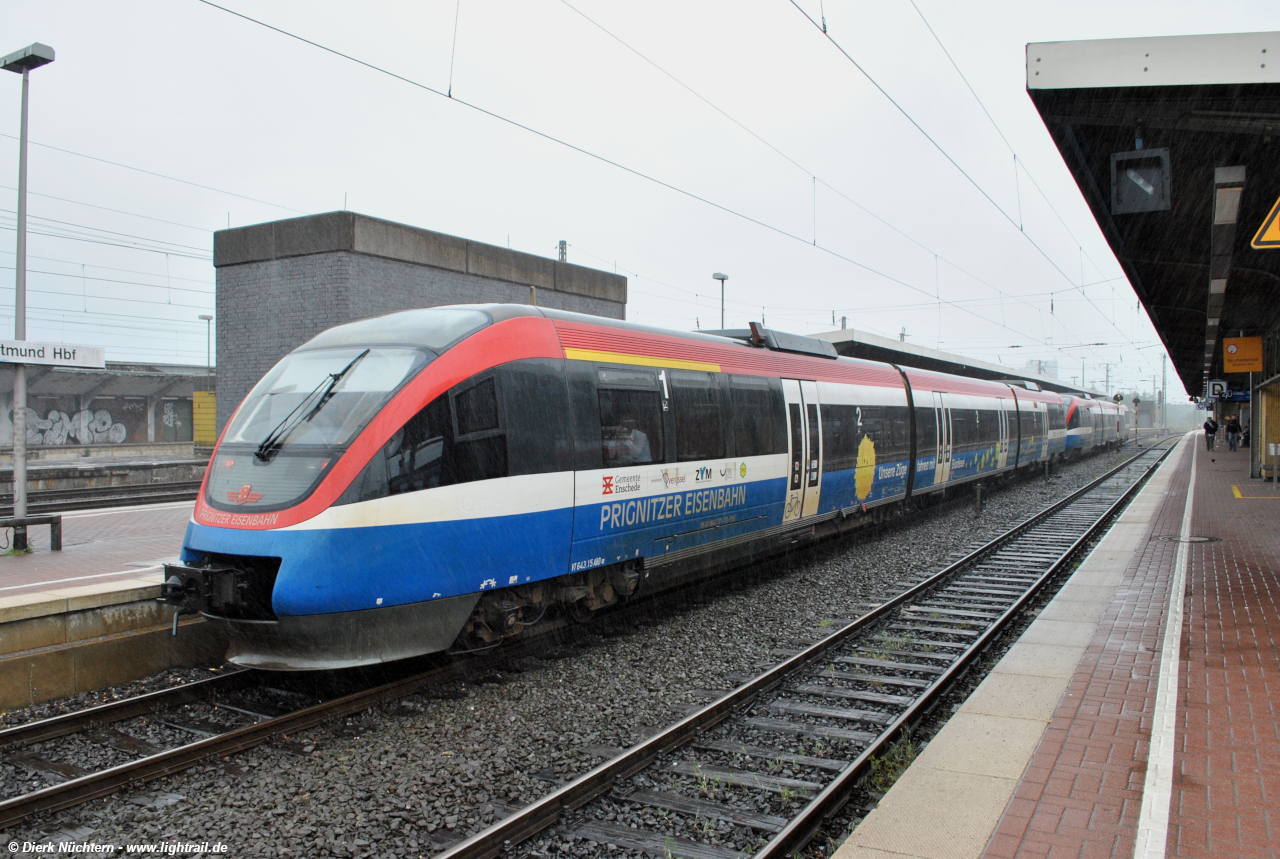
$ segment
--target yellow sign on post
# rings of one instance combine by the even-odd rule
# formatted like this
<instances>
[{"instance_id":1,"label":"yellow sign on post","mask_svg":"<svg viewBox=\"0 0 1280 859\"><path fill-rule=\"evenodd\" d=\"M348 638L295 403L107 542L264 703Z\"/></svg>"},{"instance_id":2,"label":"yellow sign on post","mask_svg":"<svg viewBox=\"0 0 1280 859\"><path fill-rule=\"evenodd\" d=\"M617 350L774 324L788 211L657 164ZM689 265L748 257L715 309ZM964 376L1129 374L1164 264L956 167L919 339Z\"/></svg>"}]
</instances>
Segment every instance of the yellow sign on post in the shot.
<instances>
[{"instance_id":1,"label":"yellow sign on post","mask_svg":"<svg viewBox=\"0 0 1280 859\"><path fill-rule=\"evenodd\" d=\"M216 391L194 391L193 396L193 440L196 447L213 447L217 442L216 429Z\"/></svg>"},{"instance_id":2,"label":"yellow sign on post","mask_svg":"<svg viewBox=\"0 0 1280 859\"><path fill-rule=\"evenodd\" d=\"M1255 249L1263 249L1280 248L1280 198L1275 204L1265 219L1251 242L1251 247Z\"/></svg>"},{"instance_id":3,"label":"yellow sign on post","mask_svg":"<svg viewBox=\"0 0 1280 859\"><path fill-rule=\"evenodd\" d=\"M1240 338L1224 338L1223 368L1225 373L1263 372L1263 337L1242 337Z\"/></svg>"}]
</instances>

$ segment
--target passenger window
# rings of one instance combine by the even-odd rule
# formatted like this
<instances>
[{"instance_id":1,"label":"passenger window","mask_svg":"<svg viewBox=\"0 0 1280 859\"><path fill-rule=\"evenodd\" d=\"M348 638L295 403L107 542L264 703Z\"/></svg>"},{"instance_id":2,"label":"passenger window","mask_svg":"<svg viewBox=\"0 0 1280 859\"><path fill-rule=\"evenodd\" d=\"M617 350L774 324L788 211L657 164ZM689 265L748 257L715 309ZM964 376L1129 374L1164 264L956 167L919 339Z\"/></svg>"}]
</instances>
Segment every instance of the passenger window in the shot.
<instances>
[{"instance_id":1,"label":"passenger window","mask_svg":"<svg viewBox=\"0 0 1280 859\"><path fill-rule=\"evenodd\" d=\"M689 371L669 371L672 399L676 423L676 457L678 461L692 461L719 458L725 456L725 446L720 389L716 382L716 377L709 373Z\"/></svg>"},{"instance_id":2,"label":"passenger window","mask_svg":"<svg viewBox=\"0 0 1280 859\"><path fill-rule=\"evenodd\" d=\"M735 456L740 457L787 453L785 405L780 382L771 378L732 375L730 379L730 394L733 411L735 446Z\"/></svg>"},{"instance_id":3,"label":"passenger window","mask_svg":"<svg viewBox=\"0 0 1280 859\"><path fill-rule=\"evenodd\" d=\"M421 411L387 442L383 451L386 461L388 489L392 495L446 485L447 477L444 467L445 436L450 434L448 406L447 398L442 395Z\"/></svg>"},{"instance_id":4,"label":"passenger window","mask_svg":"<svg viewBox=\"0 0 1280 859\"><path fill-rule=\"evenodd\" d=\"M598 394L600 413L602 461L605 468L664 461L661 400L657 390L645 390L601 387Z\"/></svg>"},{"instance_id":5,"label":"passenger window","mask_svg":"<svg viewBox=\"0 0 1280 859\"><path fill-rule=\"evenodd\" d=\"M495 430L499 428L498 408L495 379L491 377L455 395L454 407L457 417L457 430L460 437L479 432Z\"/></svg>"},{"instance_id":6,"label":"passenger window","mask_svg":"<svg viewBox=\"0 0 1280 859\"><path fill-rule=\"evenodd\" d=\"M932 407L917 407L916 409L917 451L917 457L926 457L935 453L938 441L937 424L937 413Z\"/></svg>"}]
</instances>

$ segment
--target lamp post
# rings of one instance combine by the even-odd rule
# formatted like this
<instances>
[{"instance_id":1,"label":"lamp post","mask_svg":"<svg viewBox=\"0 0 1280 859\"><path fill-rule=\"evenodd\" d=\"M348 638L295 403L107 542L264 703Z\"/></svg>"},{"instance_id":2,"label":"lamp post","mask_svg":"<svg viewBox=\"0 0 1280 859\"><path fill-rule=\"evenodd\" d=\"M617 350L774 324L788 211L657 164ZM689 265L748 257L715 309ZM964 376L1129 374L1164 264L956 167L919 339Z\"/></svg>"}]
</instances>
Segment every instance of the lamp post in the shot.
<instances>
[{"instance_id":1,"label":"lamp post","mask_svg":"<svg viewBox=\"0 0 1280 859\"><path fill-rule=\"evenodd\" d=\"M211 323L214 316L207 314L202 314L197 317L202 321L206 321L207 333L207 363L206 392L212 390L211 385Z\"/></svg>"},{"instance_id":2,"label":"lamp post","mask_svg":"<svg viewBox=\"0 0 1280 859\"><path fill-rule=\"evenodd\" d=\"M26 222L29 70L54 62L55 52L51 47L38 42L0 59L0 68L22 75L16 240L15 281L15 340L25 340L26 282ZM13 411L13 516L22 521L27 515L26 442L26 425L27 397L25 364L15 364ZM25 524L14 527L13 551L20 552L28 550Z\"/></svg>"},{"instance_id":3,"label":"lamp post","mask_svg":"<svg viewBox=\"0 0 1280 859\"><path fill-rule=\"evenodd\" d=\"M717 272L712 274L712 278L720 282L721 292L721 329L725 329L725 297L724 284L728 277L726 274Z\"/></svg>"}]
</instances>

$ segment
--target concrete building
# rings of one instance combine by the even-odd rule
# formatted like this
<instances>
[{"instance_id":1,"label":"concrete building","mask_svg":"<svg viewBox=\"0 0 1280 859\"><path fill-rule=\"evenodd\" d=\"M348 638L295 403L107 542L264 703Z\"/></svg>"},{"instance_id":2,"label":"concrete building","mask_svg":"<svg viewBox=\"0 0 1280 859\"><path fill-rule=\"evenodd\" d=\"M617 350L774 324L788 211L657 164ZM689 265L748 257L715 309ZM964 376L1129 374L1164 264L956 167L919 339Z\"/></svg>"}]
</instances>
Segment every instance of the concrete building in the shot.
<instances>
[{"instance_id":1,"label":"concrete building","mask_svg":"<svg viewBox=\"0 0 1280 859\"><path fill-rule=\"evenodd\" d=\"M625 318L626 277L349 212L335 212L220 231L213 236L217 288L218 432L253 385L284 355L321 331L342 323L406 309L465 303L527 303L620 319Z\"/></svg>"}]
</instances>

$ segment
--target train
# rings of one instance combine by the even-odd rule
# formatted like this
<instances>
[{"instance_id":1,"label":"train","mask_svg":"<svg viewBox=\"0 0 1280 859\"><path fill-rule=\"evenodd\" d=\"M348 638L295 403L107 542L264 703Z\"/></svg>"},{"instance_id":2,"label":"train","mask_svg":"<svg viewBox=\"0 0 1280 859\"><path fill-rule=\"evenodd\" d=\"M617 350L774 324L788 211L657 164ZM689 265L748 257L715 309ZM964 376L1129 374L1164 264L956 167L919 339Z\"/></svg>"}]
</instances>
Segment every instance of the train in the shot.
<instances>
[{"instance_id":1,"label":"train","mask_svg":"<svg viewBox=\"0 0 1280 859\"><path fill-rule=\"evenodd\" d=\"M606 607L803 543L901 515L971 484L1122 442L1130 421L1124 405L1060 395L1023 381L988 381L839 356L831 342L752 325L739 331L681 332L534 306L457 305L404 311L334 326L288 354L259 381L230 418L213 452L177 563L166 565L161 600L224 626L235 664L270 670L331 670L393 661L442 651L465 652L496 646L541 622L548 612L582 622Z\"/></svg>"}]
</instances>

